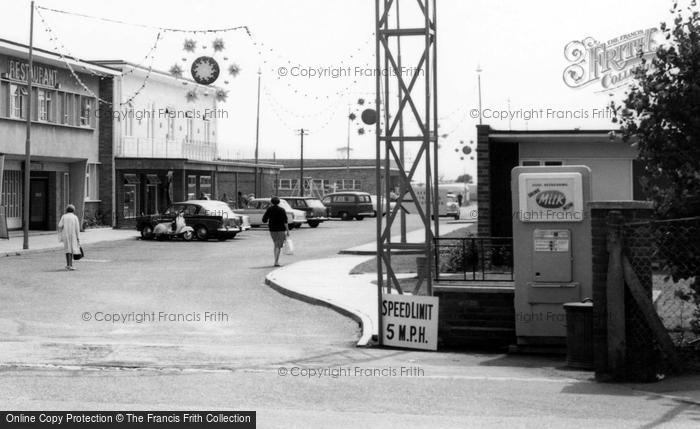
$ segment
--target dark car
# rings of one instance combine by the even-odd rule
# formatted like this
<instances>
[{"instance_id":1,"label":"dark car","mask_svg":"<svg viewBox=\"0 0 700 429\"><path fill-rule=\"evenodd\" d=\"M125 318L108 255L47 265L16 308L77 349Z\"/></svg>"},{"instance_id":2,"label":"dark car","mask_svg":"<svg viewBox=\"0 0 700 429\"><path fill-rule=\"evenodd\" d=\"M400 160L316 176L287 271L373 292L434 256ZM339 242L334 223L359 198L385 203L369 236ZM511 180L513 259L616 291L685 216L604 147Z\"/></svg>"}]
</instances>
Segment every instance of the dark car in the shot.
<instances>
[{"instance_id":1,"label":"dark car","mask_svg":"<svg viewBox=\"0 0 700 429\"><path fill-rule=\"evenodd\" d=\"M186 202L172 203L163 214L137 217L137 229L141 234L142 238L147 239L153 238L154 227L161 222L172 222L176 217L178 213L183 212L186 224L193 228L198 239L203 240L214 238L221 240L232 239L245 228L247 221L243 216L235 214L225 202L212 200L191 200Z\"/></svg>"},{"instance_id":2,"label":"dark car","mask_svg":"<svg viewBox=\"0 0 700 429\"><path fill-rule=\"evenodd\" d=\"M328 209L323 204L320 199L313 197L284 197L284 198L292 208L306 212L307 223L312 228L316 228L321 223L328 220Z\"/></svg>"},{"instance_id":3,"label":"dark car","mask_svg":"<svg viewBox=\"0 0 700 429\"><path fill-rule=\"evenodd\" d=\"M374 210L371 199L369 194L365 192L359 192L345 191L328 194L323 198L322 202L329 210L329 217L338 217L344 220L349 220L353 218L361 221L365 217L370 217L374 216Z\"/></svg>"}]
</instances>

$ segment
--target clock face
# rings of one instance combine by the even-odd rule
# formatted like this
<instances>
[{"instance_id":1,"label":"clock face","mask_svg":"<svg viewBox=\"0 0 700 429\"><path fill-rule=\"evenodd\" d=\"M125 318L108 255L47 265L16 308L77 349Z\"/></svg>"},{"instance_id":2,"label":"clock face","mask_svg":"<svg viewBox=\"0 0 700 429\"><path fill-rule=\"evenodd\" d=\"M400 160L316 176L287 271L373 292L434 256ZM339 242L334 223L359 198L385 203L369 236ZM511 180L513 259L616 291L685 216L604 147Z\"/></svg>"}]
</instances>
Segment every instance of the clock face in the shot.
<instances>
[{"instance_id":1,"label":"clock face","mask_svg":"<svg viewBox=\"0 0 700 429\"><path fill-rule=\"evenodd\" d=\"M198 58L192 63L191 72L193 79L198 83L204 85L210 85L216 81L220 73L220 69L218 64L214 58L206 56L203 56Z\"/></svg>"}]
</instances>

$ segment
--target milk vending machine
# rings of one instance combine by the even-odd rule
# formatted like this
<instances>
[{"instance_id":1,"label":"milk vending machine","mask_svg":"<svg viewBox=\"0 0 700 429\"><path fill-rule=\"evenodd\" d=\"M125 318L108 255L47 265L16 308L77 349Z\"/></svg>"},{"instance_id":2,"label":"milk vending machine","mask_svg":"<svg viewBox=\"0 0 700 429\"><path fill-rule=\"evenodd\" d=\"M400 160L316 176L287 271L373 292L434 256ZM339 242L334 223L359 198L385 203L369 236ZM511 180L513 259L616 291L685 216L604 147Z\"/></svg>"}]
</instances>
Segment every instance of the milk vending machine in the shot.
<instances>
[{"instance_id":1,"label":"milk vending machine","mask_svg":"<svg viewBox=\"0 0 700 429\"><path fill-rule=\"evenodd\" d=\"M516 333L519 346L564 346L566 339L566 321L563 303L578 302L592 295L591 216L584 211L590 196L590 169L585 166L548 166L544 167L517 167L512 170L513 233Z\"/></svg>"}]
</instances>

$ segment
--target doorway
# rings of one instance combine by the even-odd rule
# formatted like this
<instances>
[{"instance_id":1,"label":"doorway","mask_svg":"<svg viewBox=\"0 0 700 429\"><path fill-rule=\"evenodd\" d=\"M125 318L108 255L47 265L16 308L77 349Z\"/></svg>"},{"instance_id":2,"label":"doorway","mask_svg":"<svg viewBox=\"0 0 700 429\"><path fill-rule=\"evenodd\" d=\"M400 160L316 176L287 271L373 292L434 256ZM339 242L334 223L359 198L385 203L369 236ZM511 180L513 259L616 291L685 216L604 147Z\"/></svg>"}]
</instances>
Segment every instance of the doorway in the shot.
<instances>
[{"instance_id":1,"label":"doorway","mask_svg":"<svg viewBox=\"0 0 700 429\"><path fill-rule=\"evenodd\" d=\"M29 228L35 230L48 230L48 178L31 178L30 183L30 195Z\"/></svg>"}]
</instances>

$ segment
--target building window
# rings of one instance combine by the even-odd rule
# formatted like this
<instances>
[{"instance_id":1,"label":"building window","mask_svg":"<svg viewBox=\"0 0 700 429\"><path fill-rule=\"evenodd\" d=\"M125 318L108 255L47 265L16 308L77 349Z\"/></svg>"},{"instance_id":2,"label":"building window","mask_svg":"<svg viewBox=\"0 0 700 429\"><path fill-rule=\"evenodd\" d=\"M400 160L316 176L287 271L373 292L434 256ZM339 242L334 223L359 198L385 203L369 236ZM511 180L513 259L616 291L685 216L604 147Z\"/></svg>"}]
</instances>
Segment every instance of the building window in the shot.
<instances>
[{"instance_id":1,"label":"building window","mask_svg":"<svg viewBox=\"0 0 700 429\"><path fill-rule=\"evenodd\" d=\"M124 174L124 197L123 216L125 219L138 217L140 206L139 202L140 200L140 180L136 174Z\"/></svg>"},{"instance_id":2,"label":"building window","mask_svg":"<svg viewBox=\"0 0 700 429\"><path fill-rule=\"evenodd\" d=\"M521 160L520 165L523 166L559 166L563 165L563 161L559 160L544 160L546 161L538 160L534 160L528 159L530 160Z\"/></svg>"},{"instance_id":3,"label":"building window","mask_svg":"<svg viewBox=\"0 0 700 429\"><path fill-rule=\"evenodd\" d=\"M159 188L161 181L157 174L147 174L146 199L146 214L155 214L159 213L158 203L159 199Z\"/></svg>"},{"instance_id":4,"label":"building window","mask_svg":"<svg viewBox=\"0 0 700 429\"><path fill-rule=\"evenodd\" d=\"M187 184L187 200L192 200L196 198L197 175L188 175Z\"/></svg>"},{"instance_id":5,"label":"building window","mask_svg":"<svg viewBox=\"0 0 700 429\"><path fill-rule=\"evenodd\" d=\"M361 181L352 179L339 179L334 181L334 186L336 191L347 190L361 190Z\"/></svg>"},{"instance_id":6,"label":"building window","mask_svg":"<svg viewBox=\"0 0 700 429\"><path fill-rule=\"evenodd\" d=\"M291 179L280 179L279 182L279 190L291 190L292 188L292 183Z\"/></svg>"},{"instance_id":7,"label":"building window","mask_svg":"<svg viewBox=\"0 0 700 429\"><path fill-rule=\"evenodd\" d=\"M80 97L80 125L84 127L91 127L91 118L93 101L92 98L86 97Z\"/></svg>"},{"instance_id":8,"label":"building window","mask_svg":"<svg viewBox=\"0 0 700 429\"><path fill-rule=\"evenodd\" d=\"M0 206L4 206L5 210L5 214L7 218L21 218L22 214L22 171L9 170L4 172L2 187L2 194L0 194Z\"/></svg>"},{"instance_id":9,"label":"building window","mask_svg":"<svg viewBox=\"0 0 700 429\"><path fill-rule=\"evenodd\" d=\"M175 114L172 109L168 109L169 114L167 120L167 134L166 139L169 140L175 140Z\"/></svg>"},{"instance_id":10,"label":"building window","mask_svg":"<svg viewBox=\"0 0 700 429\"><path fill-rule=\"evenodd\" d=\"M134 120L134 107L130 102L127 106L125 114L125 121L124 119L125 127L124 132L126 137L130 137L133 136Z\"/></svg>"},{"instance_id":11,"label":"building window","mask_svg":"<svg viewBox=\"0 0 700 429\"><path fill-rule=\"evenodd\" d=\"M280 179L279 184L279 190L285 190L289 191L293 190L297 186L298 180L296 179Z\"/></svg>"},{"instance_id":12,"label":"building window","mask_svg":"<svg viewBox=\"0 0 700 429\"><path fill-rule=\"evenodd\" d=\"M26 107L27 97L28 93L26 88L21 86L15 85L11 85L11 100L10 111L11 117L16 118L26 118Z\"/></svg>"},{"instance_id":13,"label":"building window","mask_svg":"<svg viewBox=\"0 0 700 429\"><path fill-rule=\"evenodd\" d=\"M194 119L188 116L186 126L187 126L186 131L186 140L191 143L194 139Z\"/></svg>"},{"instance_id":14,"label":"building window","mask_svg":"<svg viewBox=\"0 0 700 429\"><path fill-rule=\"evenodd\" d=\"M86 176L85 181L85 200L99 200L99 164L93 164L87 164Z\"/></svg>"},{"instance_id":15,"label":"building window","mask_svg":"<svg viewBox=\"0 0 700 429\"><path fill-rule=\"evenodd\" d=\"M75 125L74 118L74 111L75 103L73 94L69 94L65 93L62 101L63 105L62 111L63 111L62 123L65 125Z\"/></svg>"},{"instance_id":16,"label":"building window","mask_svg":"<svg viewBox=\"0 0 700 429\"><path fill-rule=\"evenodd\" d=\"M210 142L210 121L207 119L205 119L204 124L204 139L205 143L209 144Z\"/></svg>"},{"instance_id":17,"label":"building window","mask_svg":"<svg viewBox=\"0 0 700 429\"><path fill-rule=\"evenodd\" d=\"M38 89L38 95L39 115L38 117L40 121L49 122L54 122L53 105L53 92L42 89Z\"/></svg>"},{"instance_id":18,"label":"building window","mask_svg":"<svg viewBox=\"0 0 700 429\"><path fill-rule=\"evenodd\" d=\"M212 186L212 180L211 176L200 176L199 182L200 186L200 197L203 196L207 198L211 198Z\"/></svg>"}]
</instances>

